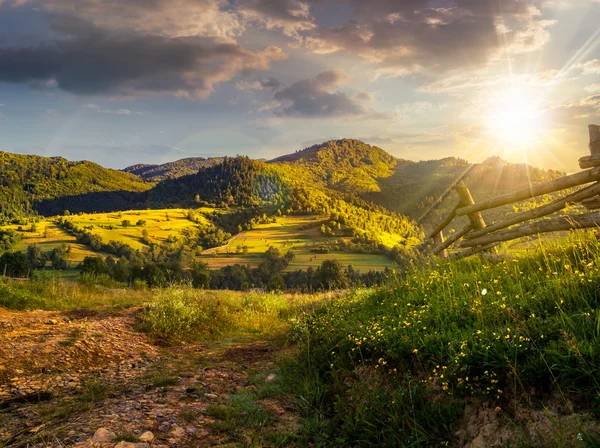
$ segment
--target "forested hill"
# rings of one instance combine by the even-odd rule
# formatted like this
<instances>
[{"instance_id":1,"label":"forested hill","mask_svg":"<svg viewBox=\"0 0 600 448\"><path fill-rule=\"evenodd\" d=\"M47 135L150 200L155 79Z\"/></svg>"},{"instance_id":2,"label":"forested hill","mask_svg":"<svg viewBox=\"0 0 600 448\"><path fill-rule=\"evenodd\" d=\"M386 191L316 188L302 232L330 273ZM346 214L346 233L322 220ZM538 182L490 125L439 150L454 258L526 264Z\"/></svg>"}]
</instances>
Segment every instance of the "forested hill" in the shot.
<instances>
[{"instance_id":1,"label":"forested hill","mask_svg":"<svg viewBox=\"0 0 600 448\"><path fill-rule=\"evenodd\" d=\"M243 206L250 213L304 214L314 214L328 216L329 220L324 223L323 231L331 236L352 237L354 241L388 248L413 246L419 241L420 229L408 218L386 210L378 205L368 203L355 195L333 190L311 180L310 171L306 166L300 167L283 164L267 163L243 157L225 158L221 164L200 170L197 174L163 181L148 192L148 203L162 206L175 205L188 207L206 202L224 206Z\"/></svg>"},{"instance_id":2,"label":"forested hill","mask_svg":"<svg viewBox=\"0 0 600 448\"><path fill-rule=\"evenodd\" d=\"M446 159L423 161L396 168L393 175L379 181L380 191L363 194L364 199L380 204L389 209L416 219L422 217L440 198L445 197L424 222L439 222L456 205L457 197L450 189L460 180L469 188L476 202L560 177L566 174L555 170L545 170L524 164L509 163L497 157L491 157L481 163L472 164L464 159L451 157Z\"/></svg>"},{"instance_id":3,"label":"forested hill","mask_svg":"<svg viewBox=\"0 0 600 448\"><path fill-rule=\"evenodd\" d=\"M463 159L452 157L436 160L414 162L396 158L381 149L358 140L342 139L315 145L292 154L273 159L271 163L282 167L299 178L309 179L314 183L343 193L355 195L369 202L380 205L389 210L418 219L428 212L440 197L446 197L422 222L427 226L438 221L456 205L456 198L450 189L461 179L469 188L477 202L504 193L556 178L565 174L554 170L543 170L528 165L509 163L497 157L492 157L481 163L473 164Z\"/></svg>"},{"instance_id":4,"label":"forested hill","mask_svg":"<svg viewBox=\"0 0 600 448\"><path fill-rule=\"evenodd\" d=\"M266 202L281 202L285 196L289 194L289 187L287 183L279 173L263 162L253 160L247 157L240 157L232 158L226 157L218 164L202 168L197 173L162 181L149 191L149 199L151 203L167 204L172 203L178 204L204 201L224 205L256 205Z\"/></svg>"},{"instance_id":5,"label":"forested hill","mask_svg":"<svg viewBox=\"0 0 600 448\"><path fill-rule=\"evenodd\" d=\"M402 167L409 166L415 162L398 159L378 147L367 144L359 140L349 139L341 139L329 141L303 149L294 153L274 159L271 163L287 166L289 171L308 176L312 181L342 192L358 194L379 191L379 181L393 175L396 170Z\"/></svg>"},{"instance_id":6,"label":"forested hill","mask_svg":"<svg viewBox=\"0 0 600 448\"><path fill-rule=\"evenodd\" d=\"M143 192L152 186L135 175L105 168L89 161L73 162L60 157L46 157L0 152L0 220L22 217L38 210L50 214L59 214L73 205L82 210L97 211L121 205L126 208L128 192Z\"/></svg>"},{"instance_id":7,"label":"forested hill","mask_svg":"<svg viewBox=\"0 0 600 448\"><path fill-rule=\"evenodd\" d=\"M136 164L123 169L123 171L134 174L150 182L158 182L167 179L173 179L188 175L195 174L201 169L214 166L219 164L223 161L222 157L205 158L201 157L193 157L181 159L176 161L163 164Z\"/></svg>"}]
</instances>

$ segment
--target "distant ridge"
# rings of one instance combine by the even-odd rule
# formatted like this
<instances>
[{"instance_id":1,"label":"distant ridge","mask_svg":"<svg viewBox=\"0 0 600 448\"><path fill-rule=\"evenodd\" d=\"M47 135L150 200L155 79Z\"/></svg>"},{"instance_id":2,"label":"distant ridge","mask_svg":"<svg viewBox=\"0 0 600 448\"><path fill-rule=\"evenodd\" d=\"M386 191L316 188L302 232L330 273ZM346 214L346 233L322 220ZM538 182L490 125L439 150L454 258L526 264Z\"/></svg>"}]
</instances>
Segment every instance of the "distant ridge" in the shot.
<instances>
[{"instance_id":1,"label":"distant ridge","mask_svg":"<svg viewBox=\"0 0 600 448\"><path fill-rule=\"evenodd\" d=\"M167 179L173 179L196 173L201 169L215 166L223 162L223 157L204 158L202 157L191 157L163 164L138 164L127 167L122 170L123 171L134 174L149 182L158 182Z\"/></svg>"}]
</instances>

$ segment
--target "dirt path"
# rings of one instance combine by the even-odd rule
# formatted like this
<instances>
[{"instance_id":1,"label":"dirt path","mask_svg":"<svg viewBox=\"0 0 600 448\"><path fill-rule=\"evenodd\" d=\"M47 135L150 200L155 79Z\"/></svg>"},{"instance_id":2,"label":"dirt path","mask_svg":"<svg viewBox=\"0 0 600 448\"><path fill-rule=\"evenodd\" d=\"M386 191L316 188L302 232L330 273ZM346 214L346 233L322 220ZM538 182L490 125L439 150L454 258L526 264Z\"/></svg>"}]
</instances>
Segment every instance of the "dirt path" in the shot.
<instances>
[{"instance_id":1,"label":"dirt path","mask_svg":"<svg viewBox=\"0 0 600 448\"><path fill-rule=\"evenodd\" d=\"M248 446L292 446L297 425L294 415L284 403L269 397L268 389L278 381L272 373L274 359L283 349L273 342L259 340L227 341L211 344L159 348L143 334L135 331L137 308L119 313L82 312L78 313L34 312L8 312L0 310L0 447L68 447L72 446L167 447ZM92 443L102 439L100 432L107 435L107 443Z\"/></svg>"}]
</instances>

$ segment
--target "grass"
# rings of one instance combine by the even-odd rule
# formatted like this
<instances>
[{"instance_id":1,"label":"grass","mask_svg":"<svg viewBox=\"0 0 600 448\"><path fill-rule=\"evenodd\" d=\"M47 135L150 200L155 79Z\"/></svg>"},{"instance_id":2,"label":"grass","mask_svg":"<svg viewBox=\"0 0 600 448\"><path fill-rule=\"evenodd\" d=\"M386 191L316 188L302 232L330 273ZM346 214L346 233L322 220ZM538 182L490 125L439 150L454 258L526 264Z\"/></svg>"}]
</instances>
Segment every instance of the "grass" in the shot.
<instances>
[{"instance_id":1,"label":"grass","mask_svg":"<svg viewBox=\"0 0 600 448\"><path fill-rule=\"evenodd\" d=\"M325 295L278 294L260 293L242 293L230 291L204 291L185 288L171 288L159 291L142 316L141 328L159 340L174 342L207 340L232 336L273 336L280 335L290 327L291 323L301 311Z\"/></svg>"},{"instance_id":2,"label":"grass","mask_svg":"<svg viewBox=\"0 0 600 448\"><path fill-rule=\"evenodd\" d=\"M31 310L38 309L47 310L66 311L80 309L93 309L116 310L134 307L151 301L153 297L153 292L148 290L128 290L125 294L123 289L106 288L63 280L59 276L46 275L27 282L16 282L0 278L0 307L12 310Z\"/></svg>"},{"instance_id":3,"label":"grass","mask_svg":"<svg viewBox=\"0 0 600 448\"><path fill-rule=\"evenodd\" d=\"M226 245L215 248L204 250L200 259L208 264L212 269L216 269L233 264L249 264L255 267L262 261L263 254L272 246L284 253L292 249L296 256L287 269L289 271L318 267L326 259L336 259L345 266L350 265L364 273L373 270L383 270L386 266L391 268L396 265L388 258L382 255L335 252L324 254L312 252L310 248L336 239L324 236L320 232L320 225L329 218L325 216L307 215L305 216L290 216L278 217L276 223L262 224L250 231L243 232L231 238ZM247 253L240 252L243 246L247 246Z\"/></svg>"},{"instance_id":4,"label":"grass","mask_svg":"<svg viewBox=\"0 0 600 448\"><path fill-rule=\"evenodd\" d=\"M373 290L359 290L321 304L297 322L291 334L300 347L297 358L282 369L283 383L296 398L298 409L304 417L304 432L316 444L344 446L445 446L454 442L464 414L466 398L487 402L511 419L518 415L521 403L541 409L561 406L577 416L589 412L598 417L600 409L600 297L600 247L593 233L573 233L565 239L540 242L537 248L517 258L473 258L459 262L446 262L414 271L394 286ZM546 446L562 446L557 440L574 441L575 436L600 443L583 416L566 434L558 431L559 424L539 436Z\"/></svg>"},{"instance_id":5,"label":"grass","mask_svg":"<svg viewBox=\"0 0 600 448\"><path fill-rule=\"evenodd\" d=\"M32 244L37 244L43 252L50 251L64 243L70 246L71 250L68 255L68 263L73 266L81 262L87 256L97 256L98 254L86 246L77 242L75 237L64 231L59 227L50 219L45 219L36 224L36 232L23 232L23 238L14 248L15 251L26 251L27 247ZM20 226L14 225L2 226L3 229L10 228L15 230ZM28 225L23 227L27 229ZM105 253L100 255L106 256Z\"/></svg>"},{"instance_id":6,"label":"grass","mask_svg":"<svg viewBox=\"0 0 600 448\"><path fill-rule=\"evenodd\" d=\"M244 391L233 395L230 395L225 403L221 405L211 405L206 410L207 415L217 420L211 424L213 430L227 434L232 440L241 440L241 434L240 429L245 429L249 428L254 430L259 431L273 424L274 419L270 416L265 408L257 402L257 398L253 393Z\"/></svg>"},{"instance_id":7,"label":"grass","mask_svg":"<svg viewBox=\"0 0 600 448\"><path fill-rule=\"evenodd\" d=\"M311 247L337 239L321 235L319 227L329 217L316 215L278 217L276 223L258 225L255 229L237 234L222 246L204 250L198 259L208 264L211 269L217 269L238 263L255 267L263 260L262 255L271 247L276 247L285 253L292 248L297 256L288 267L288 271L318 267L325 259L336 259L346 266L351 264L355 269L364 272L395 267L394 262L382 255L335 252L324 254L312 252ZM153 210L134 210L122 212L71 215L68 219L81 228L86 228L101 238L103 242L116 241L127 244L136 249L147 247L142 238L142 230L147 229L151 241L158 244L166 242L169 236L180 236L182 230L196 225L187 219L188 209L157 209ZM74 269L87 256L107 256L107 254L95 252L89 247L77 242L75 237L62 230L52 219L44 219L36 224L36 232L23 232L24 238L15 247L15 251L25 251L30 244L38 244L43 251L50 251L64 243L72 247L67 260L72 268L60 273L63 278L74 279L78 272ZM203 207L195 210L198 219L207 221L203 214L225 210ZM1 228L17 229L18 225L9 225ZM132 224L127 228L121 224L126 220ZM140 220L146 221L144 226L135 225ZM247 246L247 254L241 251L242 246Z\"/></svg>"},{"instance_id":8,"label":"grass","mask_svg":"<svg viewBox=\"0 0 600 448\"><path fill-rule=\"evenodd\" d=\"M92 227L91 232L99 236L104 242L115 241L121 242L129 245L135 249L142 249L145 245L142 240L142 232L144 228L148 231L150 240L158 244L166 241L170 235L179 236L182 230L195 225L187 217L188 209L154 209L152 210L134 210L122 212L95 214L86 214L76 215L68 218L80 227ZM208 223L202 214L211 212L216 209L206 208L196 209L198 218ZM135 226L140 219L146 222L144 226ZM127 227L123 227L122 223L127 220L132 224Z\"/></svg>"}]
</instances>

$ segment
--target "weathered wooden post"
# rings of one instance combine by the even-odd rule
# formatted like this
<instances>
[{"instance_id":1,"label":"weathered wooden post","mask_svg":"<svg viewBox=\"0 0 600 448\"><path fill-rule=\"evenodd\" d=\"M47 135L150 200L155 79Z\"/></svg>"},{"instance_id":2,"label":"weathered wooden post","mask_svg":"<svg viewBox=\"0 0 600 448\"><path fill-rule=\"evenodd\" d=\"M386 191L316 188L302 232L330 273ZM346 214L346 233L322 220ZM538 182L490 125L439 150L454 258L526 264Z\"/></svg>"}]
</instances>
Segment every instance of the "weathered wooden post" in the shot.
<instances>
[{"instance_id":1,"label":"weathered wooden post","mask_svg":"<svg viewBox=\"0 0 600 448\"><path fill-rule=\"evenodd\" d=\"M600 155L600 126L591 124L588 126L589 132L589 146L590 152L592 156L596 155Z\"/></svg>"},{"instance_id":2,"label":"weathered wooden post","mask_svg":"<svg viewBox=\"0 0 600 448\"><path fill-rule=\"evenodd\" d=\"M445 239L444 240L443 231L441 230L433 236L433 240L435 247L439 247L443 244ZM446 249L443 249L439 254L440 257L444 258L448 258L448 253Z\"/></svg>"},{"instance_id":3,"label":"weathered wooden post","mask_svg":"<svg viewBox=\"0 0 600 448\"><path fill-rule=\"evenodd\" d=\"M460 206L463 207L475 204L475 203L469 190L462 181L458 184L454 188L460 199ZM480 230L486 227L485 222L481 214L478 210L477 212L470 213L467 215L475 231L476 230Z\"/></svg>"},{"instance_id":4,"label":"weathered wooden post","mask_svg":"<svg viewBox=\"0 0 600 448\"><path fill-rule=\"evenodd\" d=\"M589 135L589 144L590 156L586 156L579 159L579 163L581 168L587 168L596 167L600 166L600 126L591 124L588 125Z\"/></svg>"}]
</instances>

